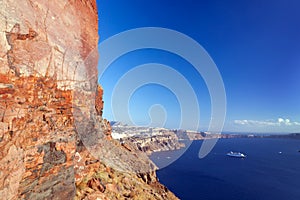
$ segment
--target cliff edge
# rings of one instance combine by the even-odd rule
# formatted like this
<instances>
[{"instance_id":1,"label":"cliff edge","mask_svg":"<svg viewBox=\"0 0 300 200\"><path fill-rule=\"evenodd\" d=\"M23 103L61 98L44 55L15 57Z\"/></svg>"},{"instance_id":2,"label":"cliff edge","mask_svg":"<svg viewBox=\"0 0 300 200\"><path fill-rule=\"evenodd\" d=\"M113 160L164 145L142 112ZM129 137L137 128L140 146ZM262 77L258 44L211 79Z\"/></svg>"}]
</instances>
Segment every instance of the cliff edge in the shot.
<instances>
[{"instance_id":1,"label":"cliff edge","mask_svg":"<svg viewBox=\"0 0 300 200\"><path fill-rule=\"evenodd\" d=\"M108 122L102 116L103 102L102 98L103 90L97 83L98 44L98 18L95 0L62 0L42 1L20 0L16 1L1 0L0 40L0 199L134 199L177 199L169 190L158 182L155 173L153 163L144 155L124 148L111 138L111 128Z\"/></svg>"}]
</instances>

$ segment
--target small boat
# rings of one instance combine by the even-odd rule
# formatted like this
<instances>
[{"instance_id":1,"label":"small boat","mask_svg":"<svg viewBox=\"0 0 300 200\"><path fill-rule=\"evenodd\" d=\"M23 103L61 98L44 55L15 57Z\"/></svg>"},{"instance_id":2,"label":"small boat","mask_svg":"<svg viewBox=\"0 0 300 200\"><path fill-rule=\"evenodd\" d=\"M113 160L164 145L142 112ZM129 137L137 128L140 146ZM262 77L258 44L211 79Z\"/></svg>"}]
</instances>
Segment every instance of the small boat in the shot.
<instances>
[{"instance_id":1,"label":"small boat","mask_svg":"<svg viewBox=\"0 0 300 200\"><path fill-rule=\"evenodd\" d=\"M244 158L247 156L245 154L238 152L232 152L232 151L228 153L225 155L232 157L240 158Z\"/></svg>"}]
</instances>

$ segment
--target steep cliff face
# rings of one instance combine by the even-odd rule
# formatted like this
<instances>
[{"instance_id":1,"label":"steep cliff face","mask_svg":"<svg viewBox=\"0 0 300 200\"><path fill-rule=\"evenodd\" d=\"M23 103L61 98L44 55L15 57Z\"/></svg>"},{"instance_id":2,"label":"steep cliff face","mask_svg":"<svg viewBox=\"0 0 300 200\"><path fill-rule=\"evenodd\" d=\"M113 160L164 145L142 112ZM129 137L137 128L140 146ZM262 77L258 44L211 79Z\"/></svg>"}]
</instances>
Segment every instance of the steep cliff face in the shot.
<instances>
[{"instance_id":1,"label":"steep cliff face","mask_svg":"<svg viewBox=\"0 0 300 200\"><path fill-rule=\"evenodd\" d=\"M2 0L0 11L1 18L0 25L0 191L0 197L4 199L120 199L130 198L135 199L176 199L174 195L157 182L154 172L129 171L125 172L118 171L112 168L133 169L137 166L143 167L150 171L154 168L146 158L136 159L136 153L128 151L112 140L110 135L111 129L109 123L101 117L103 105L102 96L102 88L97 85L97 62L98 58L97 45L98 40L96 0L54 0L50 1L38 0L22 0L16 1ZM100 152L110 152L105 150L113 150L112 155L120 155L110 160L110 154L100 157L91 152L91 147L95 147ZM122 166L127 163L126 168Z\"/></svg>"},{"instance_id":2,"label":"steep cliff face","mask_svg":"<svg viewBox=\"0 0 300 200\"><path fill-rule=\"evenodd\" d=\"M97 55L92 61L90 67L83 64L89 52L96 47L98 39L97 32L97 13L94 1L22 1L1 1L1 8L0 41L1 45L0 54L0 95L1 136L0 147L1 151L0 162L1 175L0 180L0 196L9 199L72 199L75 195L75 177L77 176L74 159L79 141L76 133L72 111L72 89L82 80L77 71L80 67L84 67L87 72L96 74Z\"/></svg>"}]
</instances>

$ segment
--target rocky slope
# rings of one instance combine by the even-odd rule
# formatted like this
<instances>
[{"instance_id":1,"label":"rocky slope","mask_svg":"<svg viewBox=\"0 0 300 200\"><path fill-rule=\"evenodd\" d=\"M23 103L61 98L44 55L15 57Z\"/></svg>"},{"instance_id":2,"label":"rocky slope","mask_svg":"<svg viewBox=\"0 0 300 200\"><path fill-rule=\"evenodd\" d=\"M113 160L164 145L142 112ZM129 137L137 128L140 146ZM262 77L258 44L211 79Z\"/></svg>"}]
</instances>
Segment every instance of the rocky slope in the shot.
<instances>
[{"instance_id":1,"label":"rocky slope","mask_svg":"<svg viewBox=\"0 0 300 200\"><path fill-rule=\"evenodd\" d=\"M111 129L109 123L101 117L103 105L102 96L102 88L97 85L97 66L98 54L97 47L98 37L97 12L95 0L62 0L42 1L21 0L15 1L1 0L0 44L0 199L141 199L176 199L176 197L157 181L154 170L155 168L145 155L126 148L111 139Z\"/></svg>"}]
</instances>

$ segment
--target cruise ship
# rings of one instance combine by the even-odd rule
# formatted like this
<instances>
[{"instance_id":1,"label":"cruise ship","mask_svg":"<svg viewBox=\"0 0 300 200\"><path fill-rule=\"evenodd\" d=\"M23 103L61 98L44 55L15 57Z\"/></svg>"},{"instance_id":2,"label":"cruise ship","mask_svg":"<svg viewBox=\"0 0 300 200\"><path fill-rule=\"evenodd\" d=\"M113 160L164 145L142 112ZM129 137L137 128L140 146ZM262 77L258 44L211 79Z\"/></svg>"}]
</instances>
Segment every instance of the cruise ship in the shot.
<instances>
[{"instance_id":1,"label":"cruise ship","mask_svg":"<svg viewBox=\"0 0 300 200\"><path fill-rule=\"evenodd\" d=\"M246 157L246 155L242 153L238 152L232 152L232 151L226 154L226 155L231 157L244 158Z\"/></svg>"}]
</instances>

